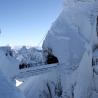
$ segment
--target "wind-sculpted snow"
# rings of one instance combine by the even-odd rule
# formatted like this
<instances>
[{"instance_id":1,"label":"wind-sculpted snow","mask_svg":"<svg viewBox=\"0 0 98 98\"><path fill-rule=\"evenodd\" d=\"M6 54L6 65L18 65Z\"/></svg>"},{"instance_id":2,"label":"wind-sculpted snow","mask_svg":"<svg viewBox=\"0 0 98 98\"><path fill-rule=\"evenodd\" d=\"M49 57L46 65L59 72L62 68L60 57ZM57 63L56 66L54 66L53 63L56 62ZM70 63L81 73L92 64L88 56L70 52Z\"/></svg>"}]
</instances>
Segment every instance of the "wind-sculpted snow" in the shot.
<instances>
[{"instance_id":1,"label":"wind-sculpted snow","mask_svg":"<svg viewBox=\"0 0 98 98\"><path fill-rule=\"evenodd\" d=\"M48 32L43 44L44 61L48 60L47 59L47 55L49 54L49 49L51 49L53 55L57 57L59 61L60 64L63 64L71 69L74 67L77 69L71 73L69 76L73 78L70 78L63 76L64 72L64 68L60 71L62 79L61 79L64 92L62 93L62 97L65 98L89 98L92 94L93 90L92 92L93 75L92 58L92 54L93 46L95 46L95 44L98 44L97 40L96 25L96 18L98 14L98 1L96 0L65 0L65 4L63 10L59 16L53 24ZM74 81L67 83L67 78L70 81ZM68 89L66 89L66 87L67 85ZM47 54L45 53L46 51L47 53ZM66 70L66 67L65 68ZM70 74L70 71L69 72Z\"/></svg>"},{"instance_id":2,"label":"wind-sculpted snow","mask_svg":"<svg viewBox=\"0 0 98 98\"><path fill-rule=\"evenodd\" d=\"M81 3L75 3L75 5L73 6L70 5L69 7L65 7L57 19L53 24L50 30L49 30L45 40L43 44L43 48L44 50L48 50L48 48L51 48L53 52L54 55L58 57L60 63L66 63L66 65L75 65L79 64L79 63L84 52L85 50L86 52L86 45L89 44L89 43L94 45L97 41L96 30L96 17L94 11L95 13L94 1L93 3L89 2L91 3L86 2L86 5L83 1L83 3L79 2Z\"/></svg>"}]
</instances>

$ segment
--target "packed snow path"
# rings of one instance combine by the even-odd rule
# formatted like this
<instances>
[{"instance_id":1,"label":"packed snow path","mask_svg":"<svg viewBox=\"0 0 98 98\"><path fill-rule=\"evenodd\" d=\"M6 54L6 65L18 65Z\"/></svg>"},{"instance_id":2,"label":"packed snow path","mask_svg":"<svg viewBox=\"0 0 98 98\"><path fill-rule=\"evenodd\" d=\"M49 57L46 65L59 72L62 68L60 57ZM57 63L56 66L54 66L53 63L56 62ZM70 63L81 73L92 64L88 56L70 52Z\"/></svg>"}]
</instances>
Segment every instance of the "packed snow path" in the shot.
<instances>
[{"instance_id":1,"label":"packed snow path","mask_svg":"<svg viewBox=\"0 0 98 98\"><path fill-rule=\"evenodd\" d=\"M56 69L58 69L56 68L60 65L58 64L49 64L47 65L42 65L34 67L25 68L20 70L20 71L17 75L12 78L17 79L19 79L28 77L37 75L41 74L52 71Z\"/></svg>"}]
</instances>

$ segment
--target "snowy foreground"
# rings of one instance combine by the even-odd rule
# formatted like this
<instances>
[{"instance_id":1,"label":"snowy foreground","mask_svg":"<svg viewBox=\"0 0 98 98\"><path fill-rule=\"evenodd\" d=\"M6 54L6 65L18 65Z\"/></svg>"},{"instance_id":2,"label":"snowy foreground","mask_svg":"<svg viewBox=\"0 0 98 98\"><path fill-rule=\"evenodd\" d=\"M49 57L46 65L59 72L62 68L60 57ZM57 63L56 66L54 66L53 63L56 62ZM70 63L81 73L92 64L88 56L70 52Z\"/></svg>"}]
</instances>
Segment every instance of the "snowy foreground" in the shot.
<instances>
[{"instance_id":1,"label":"snowy foreground","mask_svg":"<svg viewBox=\"0 0 98 98\"><path fill-rule=\"evenodd\" d=\"M98 1L96 0L65 0L64 4L64 8L59 16L53 24L48 32L46 37L44 41L43 42L43 51L40 51L34 48L26 49L26 47L24 47L17 51L12 49L8 47L1 47L0 50L0 85L0 98L98 98L98 38L96 29L97 27L98 5ZM53 55L57 58L58 62L57 64L48 64L47 60L47 56L51 54ZM17 81L22 81L21 85L15 86L15 79L17 79ZM52 70L49 69L54 69Z\"/></svg>"}]
</instances>

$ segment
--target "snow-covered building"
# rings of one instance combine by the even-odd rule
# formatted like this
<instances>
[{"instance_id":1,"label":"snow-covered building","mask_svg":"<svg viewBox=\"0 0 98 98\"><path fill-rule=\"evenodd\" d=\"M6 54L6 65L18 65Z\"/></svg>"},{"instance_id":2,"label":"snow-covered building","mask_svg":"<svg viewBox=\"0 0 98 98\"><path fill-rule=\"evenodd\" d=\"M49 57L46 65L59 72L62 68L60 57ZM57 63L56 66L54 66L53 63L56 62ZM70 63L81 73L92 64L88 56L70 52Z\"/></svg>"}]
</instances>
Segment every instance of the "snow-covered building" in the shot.
<instances>
[{"instance_id":1,"label":"snow-covered building","mask_svg":"<svg viewBox=\"0 0 98 98\"><path fill-rule=\"evenodd\" d=\"M5 54L7 56L13 56L13 51L10 46L2 46L1 48L0 46L0 50L2 50Z\"/></svg>"}]
</instances>

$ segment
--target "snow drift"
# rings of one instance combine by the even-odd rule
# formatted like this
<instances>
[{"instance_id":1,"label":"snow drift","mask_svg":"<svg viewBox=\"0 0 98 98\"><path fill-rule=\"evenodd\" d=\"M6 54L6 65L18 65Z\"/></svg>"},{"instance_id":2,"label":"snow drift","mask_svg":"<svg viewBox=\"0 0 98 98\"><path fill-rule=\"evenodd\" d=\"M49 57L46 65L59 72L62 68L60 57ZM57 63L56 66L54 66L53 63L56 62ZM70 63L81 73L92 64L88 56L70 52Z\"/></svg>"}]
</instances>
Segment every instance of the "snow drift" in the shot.
<instances>
[{"instance_id":1,"label":"snow drift","mask_svg":"<svg viewBox=\"0 0 98 98\"><path fill-rule=\"evenodd\" d=\"M10 80L9 81L5 75L4 77L4 75L1 71L0 69L0 98L25 98L25 96L14 86Z\"/></svg>"}]
</instances>

